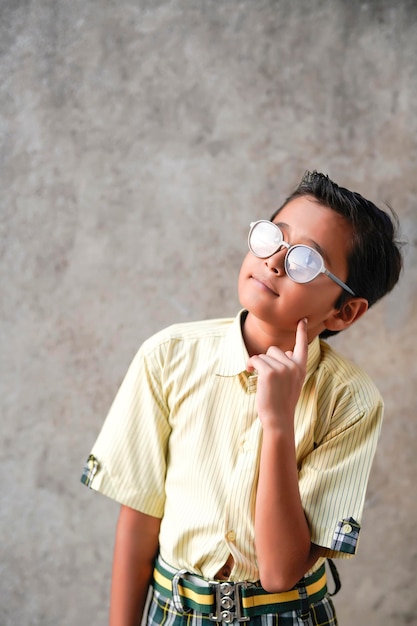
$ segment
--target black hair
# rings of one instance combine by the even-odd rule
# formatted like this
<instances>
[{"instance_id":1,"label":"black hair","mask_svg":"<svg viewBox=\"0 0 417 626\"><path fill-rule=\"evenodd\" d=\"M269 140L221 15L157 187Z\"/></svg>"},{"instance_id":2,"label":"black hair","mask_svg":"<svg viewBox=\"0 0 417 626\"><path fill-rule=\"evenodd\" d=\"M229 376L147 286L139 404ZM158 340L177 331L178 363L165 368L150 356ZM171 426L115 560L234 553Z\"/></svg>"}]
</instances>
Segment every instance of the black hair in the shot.
<instances>
[{"instance_id":1,"label":"black hair","mask_svg":"<svg viewBox=\"0 0 417 626\"><path fill-rule=\"evenodd\" d=\"M273 215L271 220L292 200L301 196L309 196L318 203L331 209L343 216L351 227L350 251L348 255L348 276L346 282L356 295L367 299L369 308L392 290L399 278L403 264L400 242L396 239L399 226L398 217L393 209L388 206L389 213L382 210L358 193L339 186L326 175L315 171L307 171L298 186ZM335 304L335 308L341 308L344 303L352 297L348 292L344 291ZM325 338L338 333L326 329L319 336Z\"/></svg>"}]
</instances>

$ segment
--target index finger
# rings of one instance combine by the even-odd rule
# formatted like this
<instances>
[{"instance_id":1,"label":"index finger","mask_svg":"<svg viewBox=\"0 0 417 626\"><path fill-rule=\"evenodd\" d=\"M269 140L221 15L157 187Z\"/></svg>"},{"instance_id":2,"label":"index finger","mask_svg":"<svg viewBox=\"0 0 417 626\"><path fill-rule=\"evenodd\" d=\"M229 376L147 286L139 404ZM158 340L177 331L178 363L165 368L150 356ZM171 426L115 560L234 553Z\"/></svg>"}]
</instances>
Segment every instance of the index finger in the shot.
<instances>
[{"instance_id":1,"label":"index finger","mask_svg":"<svg viewBox=\"0 0 417 626\"><path fill-rule=\"evenodd\" d=\"M307 362L308 350L307 320L306 317L298 322L296 333L296 339L294 348L293 353L293 360L299 364L305 367Z\"/></svg>"}]
</instances>

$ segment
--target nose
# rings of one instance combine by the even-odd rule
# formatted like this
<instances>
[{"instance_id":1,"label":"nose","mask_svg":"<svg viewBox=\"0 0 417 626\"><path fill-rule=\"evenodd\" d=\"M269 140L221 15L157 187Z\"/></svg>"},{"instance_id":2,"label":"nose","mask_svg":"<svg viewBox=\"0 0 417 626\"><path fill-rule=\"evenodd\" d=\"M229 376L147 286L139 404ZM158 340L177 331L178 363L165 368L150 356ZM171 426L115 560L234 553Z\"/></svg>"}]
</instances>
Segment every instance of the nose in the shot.
<instances>
[{"instance_id":1,"label":"nose","mask_svg":"<svg viewBox=\"0 0 417 626\"><path fill-rule=\"evenodd\" d=\"M277 251L272 255L268 257L264 261L269 270L278 275L285 275L285 265L284 263L287 251L287 248L284 242Z\"/></svg>"}]
</instances>

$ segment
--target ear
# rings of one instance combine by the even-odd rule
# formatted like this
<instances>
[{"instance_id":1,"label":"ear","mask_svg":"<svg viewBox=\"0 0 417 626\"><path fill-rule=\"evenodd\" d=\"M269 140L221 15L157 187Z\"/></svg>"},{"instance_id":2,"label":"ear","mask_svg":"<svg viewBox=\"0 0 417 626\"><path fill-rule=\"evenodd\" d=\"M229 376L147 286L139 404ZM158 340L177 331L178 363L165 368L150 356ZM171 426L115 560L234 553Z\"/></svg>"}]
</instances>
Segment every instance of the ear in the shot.
<instances>
[{"instance_id":1,"label":"ear","mask_svg":"<svg viewBox=\"0 0 417 626\"><path fill-rule=\"evenodd\" d=\"M368 302L365 298L355 297L346 301L339 310L337 310L324 321L325 328L334 331L339 331L343 330L352 324L365 314L368 309Z\"/></svg>"}]
</instances>

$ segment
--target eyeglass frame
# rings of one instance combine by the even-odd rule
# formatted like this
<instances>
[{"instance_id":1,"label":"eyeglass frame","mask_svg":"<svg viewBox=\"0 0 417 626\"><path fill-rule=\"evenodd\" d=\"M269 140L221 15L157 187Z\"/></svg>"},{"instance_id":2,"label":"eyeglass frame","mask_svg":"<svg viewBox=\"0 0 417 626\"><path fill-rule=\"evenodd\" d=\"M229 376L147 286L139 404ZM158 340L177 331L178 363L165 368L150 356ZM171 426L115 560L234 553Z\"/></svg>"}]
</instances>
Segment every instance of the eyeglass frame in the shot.
<instances>
[{"instance_id":1,"label":"eyeglass frame","mask_svg":"<svg viewBox=\"0 0 417 626\"><path fill-rule=\"evenodd\" d=\"M284 234L278 225L269 220L258 220L250 223L250 228L248 236L248 246L251 253L258 258L264 259L269 258L285 247L287 250L284 261L284 267L286 275L294 282L301 284L306 284L313 281L316 278L322 273L326 275L343 289L353 296L357 296L350 287L326 268L324 264L324 260L321 254L315 249L305 244L290 244L284 240ZM302 247L311 250L318 255L321 261L321 268L315 276L307 281L301 282L296 280L289 275L286 262L288 255L292 249L297 247ZM255 226L260 223L268 223L275 227L280 234L282 239L275 251L266 256L257 255L252 248L250 241L251 235Z\"/></svg>"}]
</instances>

